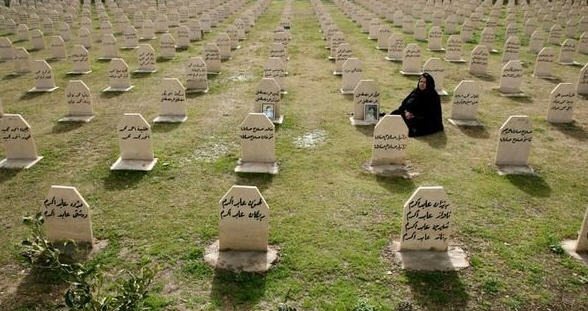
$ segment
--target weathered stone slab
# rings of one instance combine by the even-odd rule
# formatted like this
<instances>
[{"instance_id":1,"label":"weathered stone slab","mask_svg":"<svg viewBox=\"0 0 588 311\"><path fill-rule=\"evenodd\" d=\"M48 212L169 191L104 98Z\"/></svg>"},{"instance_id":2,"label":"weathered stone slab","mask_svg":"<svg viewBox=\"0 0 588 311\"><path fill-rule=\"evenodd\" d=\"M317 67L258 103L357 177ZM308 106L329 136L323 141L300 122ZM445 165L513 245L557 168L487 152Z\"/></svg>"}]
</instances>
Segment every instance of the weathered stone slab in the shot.
<instances>
[{"instance_id":1,"label":"weathered stone slab","mask_svg":"<svg viewBox=\"0 0 588 311\"><path fill-rule=\"evenodd\" d=\"M235 168L235 172L240 173L263 173L275 175L279 170L276 158L275 149L275 126L265 113L250 113L241 124L240 129L241 151L240 158Z\"/></svg>"},{"instance_id":2,"label":"weathered stone slab","mask_svg":"<svg viewBox=\"0 0 588 311\"><path fill-rule=\"evenodd\" d=\"M186 104L186 91L184 87L177 78L164 78L161 85L160 108L160 115L153 120L154 123L181 123L187 121Z\"/></svg>"},{"instance_id":3,"label":"weathered stone slab","mask_svg":"<svg viewBox=\"0 0 588 311\"><path fill-rule=\"evenodd\" d=\"M533 170L528 164L528 158L530 153L533 133L530 119L524 115L515 115L509 117L507 121L502 125L499 131L499 137L496 155L495 163L498 168L499 175L516 174L533 174Z\"/></svg>"},{"instance_id":4,"label":"weathered stone slab","mask_svg":"<svg viewBox=\"0 0 588 311\"><path fill-rule=\"evenodd\" d=\"M404 48L403 53L402 67L400 73L403 75L413 75L420 76L422 73L421 69L422 69L421 51L419 46L415 43L410 43Z\"/></svg>"},{"instance_id":5,"label":"weathered stone slab","mask_svg":"<svg viewBox=\"0 0 588 311\"><path fill-rule=\"evenodd\" d=\"M32 131L30 126L20 114L3 114L2 118L0 118L0 138L3 144L6 158L0 161L0 168L11 169L28 169L34 165L44 157L38 155L36 145L32 135Z\"/></svg>"},{"instance_id":6,"label":"weathered stone slab","mask_svg":"<svg viewBox=\"0 0 588 311\"><path fill-rule=\"evenodd\" d=\"M58 88L55 83L52 67L44 60L34 60L32 66L32 71L34 76L35 82L35 87L26 92L28 93L41 92L52 92Z\"/></svg>"},{"instance_id":7,"label":"weathered stone slab","mask_svg":"<svg viewBox=\"0 0 588 311\"><path fill-rule=\"evenodd\" d=\"M84 243L93 244L93 236L89 205L84 199L75 187L52 185L44 201L41 211L43 213L44 221L43 225L48 241L53 242L61 242L71 240Z\"/></svg>"},{"instance_id":8,"label":"weathered stone slab","mask_svg":"<svg viewBox=\"0 0 588 311\"><path fill-rule=\"evenodd\" d=\"M120 156L114 164L110 168L110 170L128 170L149 171L153 169L158 159L154 157L151 139L151 128L145 119L139 113L125 113L117 127L117 133L119 138Z\"/></svg>"},{"instance_id":9,"label":"weathered stone slab","mask_svg":"<svg viewBox=\"0 0 588 311\"><path fill-rule=\"evenodd\" d=\"M380 95L377 83L373 80L360 80L355 88L353 93L354 97L353 101L354 103L354 112L352 117L350 117L350 121L353 126L359 126L374 125L378 123L379 117L379 97Z\"/></svg>"},{"instance_id":10,"label":"weathered stone slab","mask_svg":"<svg viewBox=\"0 0 588 311\"><path fill-rule=\"evenodd\" d=\"M342 76L342 86L340 90L341 94L353 94L355 88L358 83L362 78L363 66L362 62L356 58L349 58L343 63Z\"/></svg>"},{"instance_id":11,"label":"weathered stone slab","mask_svg":"<svg viewBox=\"0 0 588 311\"><path fill-rule=\"evenodd\" d=\"M364 165L364 169L373 174L387 176L400 176L406 178L411 177L405 162L406 158L406 150L408 143L408 129L402 117L398 115L386 115L378 122L374 129L372 156L370 161Z\"/></svg>"},{"instance_id":12,"label":"weathered stone slab","mask_svg":"<svg viewBox=\"0 0 588 311\"><path fill-rule=\"evenodd\" d=\"M479 106L481 89L478 83L472 80L462 80L454 90L453 97L451 117L447 120L454 125L459 126L482 126L480 122L477 119L477 111Z\"/></svg>"},{"instance_id":13,"label":"weathered stone slab","mask_svg":"<svg viewBox=\"0 0 588 311\"><path fill-rule=\"evenodd\" d=\"M550 99L547 116L547 121L553 123L569 123L573 122L573 114L576 96L576 90L575 86L571 83L560 83L554 88L550 94Z\"/></svg>"},{"instance_id":14,"label":"weathered stone slab","mask_svg":"<svg viewBox=\"0 0 588 311\"><path fill-rule=\"evenodd\" d=\"M58 120L58 122L89 122L95 117L92 106L92 102L90 90L84 82L80 80L70 80L68 85L65 90L65 97L69 112L66 116Z\"/></svg>"},{"instance_id":15,"label":"weathered stone slab","mask_svg":"<svg viewBox=\"0 0 588 311\"><path fill-rule=\"evenodd\" d=\"M207 93L209 88L208 89L207 67L205 61L200 57L191 57L188 62L186 66L185 72L186 76L186 93Z\"/></svg>"},{"instance_id":16,"label":"weathered stone slab","mask_svg":"<svg viewBox=\"0 0 588 311\"><path fill-rule=\"evenodd\" d=\"M120 58L113 58L110 62L108 73L109 82L109 86L102 91L105 92L123 92L130 91L134 87L130 81L130 76L128 66L124 60Z\"/></svg>"},{"instance_id":17,"label":"weathered stone slab","mask_svg":"<svg viewBox=\"0 0 588 311\"><path fill-rule=\"evenodd\" d=\"M280 109L281 95L281 89L277 82L276 82L274 78L262 78L258 86L255 94L254 111L257 113L262 113L266 115L273 123L278 124L282 124L284 117L281 113Z\"/></svg>"}]
</instances>

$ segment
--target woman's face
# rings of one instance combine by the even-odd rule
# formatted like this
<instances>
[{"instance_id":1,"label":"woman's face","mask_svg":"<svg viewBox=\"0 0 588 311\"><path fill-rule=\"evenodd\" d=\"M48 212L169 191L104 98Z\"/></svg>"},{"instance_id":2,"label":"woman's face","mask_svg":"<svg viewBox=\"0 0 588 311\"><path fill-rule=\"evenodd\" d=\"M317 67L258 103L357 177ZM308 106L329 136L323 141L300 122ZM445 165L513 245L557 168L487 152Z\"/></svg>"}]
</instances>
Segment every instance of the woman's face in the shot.
<instances>
[{"instance_id":1,"label":"woman's face","mask_svg":"<svg viewBox=\"0 0 588 311\"><path fill-rule=\"evenodd\" d=\"M419 90L424 91L426 89L427 85L427 81L425 77L421 77L419 80L418 85Z\"/></svg>"}]
</instances>

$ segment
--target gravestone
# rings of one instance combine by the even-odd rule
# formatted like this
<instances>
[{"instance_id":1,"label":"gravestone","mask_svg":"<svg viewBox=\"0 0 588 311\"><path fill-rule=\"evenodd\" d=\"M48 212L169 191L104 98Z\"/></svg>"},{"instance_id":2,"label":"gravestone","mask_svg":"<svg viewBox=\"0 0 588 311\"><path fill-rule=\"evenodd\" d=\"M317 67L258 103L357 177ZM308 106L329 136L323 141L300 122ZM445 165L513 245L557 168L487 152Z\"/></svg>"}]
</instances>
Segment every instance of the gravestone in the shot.
<instances>
[{"instance_id":1,"label":"gravestone","mask_svg":"<svg viewBox=\"0 0 588 311\"><path fill-rule=\"evenodd\" d=\"M443 32L440 26L432 26L429 32L428 39L428 50L436 52L445 51L445 50L442 46L442 42Z\"/></svg>"},{"instance_id":2,"label":"gravestone","mask_svg":"<svg viewBox=\"0 0 588 311\"><path fill-rule=\"evenodd\" d=\"M286 31L281 31L277 32L274 32L273 37L273 43L280 43L284 45L287 49L290 40L289 35Z\"/></svg>"},{"instance_id":3,"label":"gravestone","mask_svg":"<svg viewBox=\"0 0 588 311\"><path fill-rule=\"evenodd\" d=\"M55 84L54 76L52 70L51 66L44 60L34 60L32 66L32 71L34 76L35 82L35 87L29 90L28 93L39 92L52 92L58 88Z\"/></svg>"},{"instance_id":4,"label":"gravestone","mask_svg":"<svg viewBox=\"0 0 588 311\"><path fill-rule=\"evenodd\" d=\"M445 75L445 68L443 63L440 58L431 58L426 61L424 65L422 71L430 74L433 78L435 82L435 86L437 94L441 96L447 96L448 94L446 90L445 91L443 87Z\"/></svg>"},{"instance_id":5,"label":"gravestone","mask_svg":"<svg viewBox=\"0 0 588 311\"><path fill-rule=\"evenodd\" d=\"M198 41L202 40L203 34L202 26L199 20L191 20L189 21L190 35L190 41Z\"/></svg>"},{"instance_id":6,"label":"gravestone","mask_svg":"<svg viewBox=\"0 0 588 311\"><path fill-rule=\"evenodd\" d=\"M287 86L286 88L285 78L287 74L286 66L284 62L279 58L268 58L264 66L263 74L263 78L273 78L278 84L280 88L282 94L287 94Z\"/></svg>"},{"instance_id":7,"label":"gravestone","mask_svg":"<svg viewBox=\"0 0 588 311\"><path fill-rule=\"evenodd\" d=\"M494 29L485 27L482 31L480 35L480 41L479 45L483 45L487 47L488 51L491 53L498 53L498 51L494 49L494 45L495 43L496 37Z\"/></svg>"},{"instance_id":8,"label":"gravestone","mask_svg":"<svg viewBox=\"0 0 588 311\"><path fill-rule=\"evenodd\" d=\"M107 20L105 20L100 23L100 32L102 36L103 38L104 36L105 35L113 35L113 27L111 22Z\"/></svg>"},{"instance_id":9,"label":"gravestone","mask_svg":"<svg viewBox=\"0 0 588 311\"><path fill-rule=\"evenodd\" d=\"M89 30L92 29L92 20L88 17L82 17L80 20L80 28L85 28Z\"/></svg>"},{"instance_id":10,"label":"gravestone","mask_svg":"<svg viewBox=\"0 0 588 311\"><path fill-rule=\"evenodd\" d=\"M185 49L189 48L190 44L190 31L189 27L185 26L179 26L177 29L177 37L178 39L176 43L178 49Z\"/></svg>"},{"instance_id":11,"label":"gravestone","mask_svg":"<svg viewBox=\"0 0 588 311\"><path fill-rule=\"evenodd\" d=\"M31 31L31 38L32 50L36 51L39 50L45 49L45 41L43 33L39 29L35 29Z\"/></svg>"},{"instance_id":12,"label":"gravestone","mask_svg":"<svg viewBox=\"0 0 588 311\"><path fill-rule=\"evenodd\" d=\"M225 31L227 35L228 35L230 39L230 42L231 50L241 49L240 48L237 28L233 25L229 25L226 29Z\"/></svg>"},{"instance_id":13,"label":"gravestone","mask_svg":"<svg viewBox=\"0 0 588 311\"><path fill-rule=\"evenodd\" d=\"M273 123L278 124L282 124L284 117L281 113L280 108L281 95L281 91L280 87L276 81L272 78L262 78L256 90L255 96L254 109L255 113L262 113L266 115Z\"/></svg>"},{"instance_id":14,"label":"gravestone","mask_svg":"<svg viewBox=\"0 0 588 311\"><path fill-rule=\"evenodd\" d=\"M130 81L130 76L128 66L124 60L120 58L113 58L110 62L108 72L109 86L102 91L105 92L126 92L130 90L134 87Z\"/></svg>"},{"instance_id":15,"label":"gravestone","mask_svg":"<svg viewBox=\"0 0 588 311\"><path fill-rule=\"evenodd\" d=\"M345 39L342 32L336 30L328 40L329 44L327 48L331 51L328 57L329 60L334 60L336 56L336 51L339 45L345 43Z\"/></svg>"},{"instance_id":16,"label":"gravestone","mask_svg":"<svg viewBox=\"0 0 588 311\"><path fill-rule=\"evenodd\" d=\"M414 34L413 36L415 40L420 41L425 41L427 40L427 36L426 29L425 21L421 19L417 19L415 23L414 30Z\"/></svg>"},{"instance_id":17,"label":"gravestone","mask_svg":"<svg viewBox=\"0 0 588 311\"><path fill-rule=\"evenodd\" d=\"M176 45L174 37L169 33L163 33L160 39L160 47L159 51L160 53L160 57L164 59L174 59L176 55Z\"/></svg>"},{"instance_id":18,"label":"gravestone","mask_svg":"<svg viewBox=\"0 0 588 311\"><path fill-rule=\"evenodd\" d=\"M562 37L562 33L563 31L560 25L556 24L551 27L548 38L547 42L551 44L560 45L561 43Z\"/></svg>"},{"instance_id":19,"label":"gravestone","mask_svg":"<svg viewBox=\"0 0 588 311\"><path fill-rule=\"evenodd\" d=\"M90 90L84 82L80 80L70 80L68 85L65 90L65 97L69 112L66 116L58 120L58 122L89 122L95 117L93 110Z\"/></svg>"},{"instance_id":20,"label":"gravestone","mask_svg":"<svg viewBox=\"0 0 588 311\"><path fill-rule=\"evenodd\" d=\"M27 25L25 24L19 24L17 28L17 39L19 42L22 41L28 41L29 39L29 29Z\"/></svg>"},{"instance_id":21,"label":"gravestone","mask_svg":"<svg viewBox=\"0 0 588 311\"><path fill-rule=\"evenodd\" d=\"M575 240L567 240L562 242L562 248L570 255L575 258L583 261L588 266L588 208L585 213L584 218L578 233L578 238Z\"/></svg>"},{"instance_id":22,"label":"gravestone","mask_svg":"<svg viewBox=\"0 0 588 311\"><path fill-rule=\"evenodd\" d=\"M164 14L158 14L155 20L155 33L167 33L169 30L169 24L167 16Z\"/></svg>"},{"instance_id":23,"label":"gravestone","mask_svg":"<svg viewBox=\"0 0 588 311\"><path fill-rule=\"evenodd\" d=\"M114 164L110 168L110 170L129 170L148 171L152 170L158 159L154 157L151 139L151 128L145 119L138 113L125 113L122 119L119 123L116 130L119 138L120 156Z\"/></svg>"},{"instance_id":24,"label":"gravestone","mask_svg":"<svg viewBox=\"0 0 588 311\"><path fill-rule=\"evenodd\" d=\"M448 62L455 63L464 63L467 61L463 57L463 43L461 38L457 35L450 35L447 41L447 47L444 60Z\"/></svg>"},{"instance_id":25,"label":"gravestone","mask_svg":"<svg viewBox=\"0 0 588 311\"><path fill-rule=\"evenodd\" d=\"M414 32L415 22L412 16L405 14L403 19L402 22L402 32L406 34L413 34Z\"/></svg>"},{"instance_id":26,"label":"gravestone","mask_svg":"<svg viewBox=\"0 0 588 311\"><path fill-rule=\"evenodd\" d=\"M203 53L203 58L206 64L208 74L219 74L221 70L221 60L220 49L216 44L212 43L208 43L204 46Z\"/></svg>"},{"instance_id":27,"label":"gravestone","mask_svg":"<svg viewBox=\"0 0 588 311\"><path fill-rule=\"evenodd\" d=\"M501 95L509 97L516 97L527 96L519 89L522 83L523 73L523 69L520 61L512 60L505 64L502 69L499 87L498 89Z\"/></svg>"},{"instance_id":28,"label":"gravestone","mask_svg":"<svg viewBox=\"0 0 588 311\"><path fill-rule=\"evenodd\" d=\"M555 58L555 50L551 47L544 47L539 53L536 58L535 66L533 76L539 78L547 79L552 80L558 79L552 74L552 69Z\"/></svg>"},{"instance_id":29,"label":"gravestone","mask_svg":"<svg viewBox=\"0 0 588 311\"><path fill-rule=\"evenodd\" d=\"M200 21L202 28L203 32L209 33L210 31L211 33L211 19L209 14L205 13L205 14L200 15Z\"/></svg>"},{"instance_id":30,"label":"gravestone","mask_svg":"<svg viewBox=\"0 0 588 311\"><path fill-rule=\"evenodd\" d=\"M373 40L377 40L378 38L378 32L380 28L381 24L379 19L377 18L372 18L369 24L368 39Z\"/></svg>"},{"instance_id":31,"label":"gravestone","mask_svg":"<svg viewBox=\"0 0 588 311\"><path fill-rule=\"evenodd\" d=\"M109 60L114 59L119 57L119 52L117 46L117 41L113 34L107 34L102 36L101 45L101 52L100 56L97 60Z\"/></svg>"},{"instance_id":32,"label":"gravestone","mask_svg":"<svg viewBox=\"0 0 588 311\"><path fill-rule=\"evenodd\" d=\"M470 42L473 38L474 27L473 23L470 19L466 19L463 24L460 32L460 36L463 42Z\"/></svg>"},{"instance_id":33,"label":"gravestone","mask_svg":"<svg viewBox=\"0 0 588 311\"><path fill-rule=\"evenodd\" d=\"M87 49L91 48L92 44L92 40L90 32L87 28L81 27L78 32L78 36L79 44L83 46L83 47Z\"/></svg>"},{"instance_id":34,"label":"gravestone","mask_svg":"<svg viewBox=\"0 0 588 311\"><path fill-rule=\"evenodd\" d=\"M559 83L552 91L550 94L550 99L547 116L547 121L551 123L569 123L573 122L573 113L576 94L575 86L571 83Z\"/></svg>"},{"instance_id":35,"label":"gravestone","mask_svg":"<svg viewBox=\"0 0 588 311\"><path fill-rule=\"evenodd\" d=\"M221 33L219 34L218 34L216 39L215 42L219 49L220 53L220 57L221 61L225 61L231 59L231 40L227 33Z\"/></svg>"},{"instance_id":36,"label":"gravestone","mask_svg":"<svg viewBox=\"0 0 588 311\"><path fill-rule=\"evenodd\" d=\"M271 43L270 46L269 57L278 57L282 59L282 61L286 63L288 59L287 51L284 45L280 43Z\"/></svg>"},{"instance_id":37,"label":"gravestone","mask_svg":"<svg viewBox=\"0 0 588 311\"><path fill-rule=\"evenodd\" d=\"M559 63L563 65L572 65L581 66L581 64L573 60L576 52L576 41L573 39L566 39L562 44L560 50L559 59Z\"/></svg>"},{"instance_id":38,"label":"gravestone","mask_svg":"<svg viewBox=\"0 0 588 311\"><path fill-rule=\"evenodd\" d=\"M403 52L402 67L400 71L401 75L415 75L419 76L422 74L421 67L422 69L421 52L420 47L415 43L410 43L404 48Z\"/></svg>"},{"instance_id":39,"label":"gravestone","mask_svg":"<svg viewBox=\"0 0 588 311\"><path fill-rule=\"evenodd\" d=\"M64 40L60 37L62 36L52 36L50 40L50 44L49 45L51 50L52 58L50 59L57 60L62 60L67 59L67 55Z\"/></svg>"},{"instance_id":40,"label":"gravestone","mask_svg":"<svg viewBox=\"0 0 588 311\"><path fill-rule=\"evenodd\" d=\"M4 148L4 154L6 158L0 161L0 168L11 169L28 169L34 165L44 157L38 156L36 145L32 135L32 131L30 126L20 114L3 114L2 118L0 118L0 138L2 141Z\"/></svg>"},{"instance_id":41,"label":"gravestone","mask_svg":"<svg viewBox=\"0 0 588 311\"><path fill-rule=\"evenodd\" d=\"M342 86L340 90L341 94L353 94L356 86L361 79L362 78L363 66L362 62L356 58L349 58L343 63L342 76Z\"/></svg>"},{"instance_id":42,"label":"gravestone","mask_svg":"<svg viewBox=\"0 0 588 311\"><path fill-rule=\"evenodd\" d=\"M545 41L545 34L540 30L535 30L531 36L529 43L529 51L534 53L538 53L543 49Z\"/></svg>"},{"instance_id":43,"label":"gravestone","mask_svg":"<svg viewBox=\"0 0 588 311\"><path fill-rule=\"evenodd\" d=\"M31 56L25 48L21 47L14 49L14 75L18 75L31 72L32 70L32 61Z\"/></svg>"},{"instance_id":44,"label":"gravestone","mask_svg":"<svg viewBox=\"0 0 588 311\"><path fill-rule=\"evenodd\" d=\"M529 18L525 21L524 26L524 31L525 35L530 36L537 30L537 20L534 18Z\"/></svg>"},{"instance_id":45,"label":"gravestone","mask_svg":"<svg viewBox=\"0 0 588 311\"><path fill-rule=\"evenodd\" d=\"M507 25L505 32L505 38L507 38L507 39L513 36L518 37L519 30L517 25L513 23L511 23Z\"/></svg>"},{"instance_id":46,"label":"gravestone","mask_svg":"<svg viewBox=\"0 0 588 311\"><path fill-rule=\"evenodd\" d=\"M587 32L583 32L580 36L579 38L578 45L578 52L584 54L588 54L588 34Z\"/></svg>"},{"instance_id":47,"label":"gravestone","mask_svg":"<svg viewBox=\"0 0 588 311\"><path fill-rule=\"evenodd\" d=\"M208 91L207 68L206 64L201 57L191 57L187 63L185 72L186 76L186 93L207 93Z\"/></svg>"},{"instance_id":48,"label":"gravestone","mask_svg":"<svg viewBox=\"0 0 588 311\"><path fill-rule=\"evenodd\" d=\"M134 26L128 25L127 25L124 30L123 35L124 40L123 41L123 45L120 49L133 49L137 48L139 43L138 44L139 39L138 38L137 31Z\"/></svg>"},{"instance_id":49,"label":"gravestone","mask_svg":"<svg viewBox=\"0 0 588 311\"><path fill-rule=\"evenodd\" d=\"M184 87L177 78L164 78L161 85L160 108L160 115L153 120L154 123L181 123L187 121L186 108L186 91Z\"/></svg>"},{"instance_id":50,"label":"gravestone","mask_svg":"<svg viewBox=\"0 0 588 311\"><path fill-rule=\"evenodd\" d=\"M581 70L579 76L577 84L577 94L585 96L588 95L588 64L586 64Z\"/></svg>"},{"instance_id":51,"label":"gravestone","mask_svg":"<svg viewBox=\"0 0 588 311\"><path fill-rule=\"evenodd\" d=\"M234 171L238 173L263 173L275 175L279 170L275 153L275 126L265 113L249 113L240 126L240 133L241 149L240 158Z\"/></svg>"},{"instance_id":52,"label":"gravestone","mask_svg":"<svg viewBox=\"0 0 588 311\"><path fill-rule=\"evenodd\" d=\"M408 142L408 129L402 117L398 115L386 115L378 122L374 129L372 151L372 156L370 161L363 166L367 171L377 175L410 177L405 163L406 157L406 150Z\"/></svg>"},{"instance_id":53,"label":"gravestone","mask_svg":"<svg viewBox=\"0 0 588 311\"><path fill-rule=\"evenodd\" d=\"M150 19L145 19L142 25L141 29L140 40L152 40L157 38L155 34L155 27L153 23Z\"/></svg>"},{"instance_id":54,"label":"gravestone","mask_svg":"<svg viewBox=\"0 0 588 311\"><path fill-rule=\"evenodd\" d=\"M518 37L514 36L510 36L506 41L504 46L503 53L502 62L505 63L512 60L520 60L520 43Z\"/></svg>"},{"instance_id":55,"label":"gravestone","mask_svg":"<svg viewBox=\"0 0 588 311\"><path fill-rule=\"evenodd\" d=\"M453 14L450 14L445 20L445 32L449 35L453 35L458 33L457 29L458 27L458 19L457 15Z\"/></svg>"},{"instance_id":56,"label":"gravestone","mask_svg":"<svg viewBox=\"0 0 588 311\"><path fill-rule=\"evenodd\" d=\"M384 59L391 61L398 62L402 61L404 48L405 48L405 44L404 41L400 35L394 33L389 36L388 41L387 55Z\"/></svg>"},{"instance_id":57,"label":"gravestone","mask_svg":"<svg viewBox=\"0 0 588 311\"><path fill-rule=\"evenodd\" d=\"M346 60L352 57L352 52L351 45L347 43L343 43L338 46L336 50L335 57L335 68L333 72L334 75L342 75L343 65Z\"/></svg>"},{"instance_id":58,"label":"gravestone","mask_svg":"<svg viewBox=\"0 0 588 311\"><path fill-rule=\"evenodd\" d=\"M89 58L89 54L85 47L81 45L74 45L71 52L70 59L72 63L73 67L72 71L71 71L66 74L87 74L92 72Z\"/></svg>"},{"instance_id":59,"label":"gravestone","mask_svg":"<svg viewBox=\"0 0 588 311\"><path fill-rule=\"evenodd\" d=\"M390 36L392 33L391 29L387 26L382 26L381 25L378 31L377 44L376 49L383 50L387 50L388 44L387 46L387 41Z\"/></svg>"},{"instance_id":60,"label":"gravestone","mask_svg":"<svg viewBox=\"0 0 588 311\"><path fill-rule=\"evenodd\" d=\"M43 33L50 35L52 35L54 31L54 24L52 20L49 18L47 17L43 19L41 28Z\"/></svg>"},{"instance_id":61,"label":"gravestone","mask_svg":"<svg viewBox=\"0 0 588 311\"><path fill-rule=\"evenodd\" d=\"M354 90L353 96L354 96L353 100L354 104L353 115L350 119L351 124L354 126L376 125L379 119L379 97L380 95L377 83L373 80L360 80Z\"/></svg>"},{"instance_id":62,"label":"gravestone","mask_svg":"<svg viewBox=\"0 0 588 311\"><path fill-rule=\"evenodd\" d=\"M531 147L533 132L530 119L524 115L514 115L509 117L507 121L502 125L499 131L499 137L495 161L498 171L500 175L533 173L533 169L528 166L528 159Z\"/></svg>"},{"instance_id":63,"label":"gravestone","mask_svg":"<svg viewBox=\"0 0 588 311\"><path fill-rule=\"evenodd\" d=\"M75 187L52 185L43 203L42 212L44 219L43 227L48 241L53 242L62 242L72 240L76 242L88 243L89 245L93 245L93 236L89 205L80 194Z\"/></svg>"},{"instance_id":64,"label":"gravestone","mask_svg":"<svg viewBox=\"0 0 588 311\"><path fill-rule=\"evenodd\" d=\"M137 58L139 67L132 73L153 73L157 71L156 66L156 60L155 51L150 44L139 44L137 51Z\"/></svg>"},{"instance_id":65,"label":"gravestone","mask_svg":"<svg viewBox=\"0 0 588 311\"><path fill-rule=\"evenodd\" d=\"M462 80L456 87L453 94L451 117L448 119L450 123L456 126L483 126L477 119L477 112L480 100L481 89L479 83L472 80Z\"/></svg>"}]
</instances>

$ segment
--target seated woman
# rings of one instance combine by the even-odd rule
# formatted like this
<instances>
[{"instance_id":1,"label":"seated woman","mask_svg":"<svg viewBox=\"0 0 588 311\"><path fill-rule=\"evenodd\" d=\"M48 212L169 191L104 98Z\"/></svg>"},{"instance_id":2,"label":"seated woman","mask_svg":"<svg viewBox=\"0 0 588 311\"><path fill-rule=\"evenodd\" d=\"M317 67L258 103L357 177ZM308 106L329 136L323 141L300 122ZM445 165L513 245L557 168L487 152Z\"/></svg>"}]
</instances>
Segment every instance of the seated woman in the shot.
<instances>
[{"instance_id":1,"label":"seated woman","mask_svg":"<svg viewBox=\"0 0 588 311\"><path fill-rule=\"evenodd\" d=\"M433 77L427 73L423 73L420 77L417 86L402 102L399 108L391 112L391 114L401 116L409 129L409 137L414 137L432 134L443 130L442 113L440 98L435 89L435 83Z\"/></svg>"}]
</instances>

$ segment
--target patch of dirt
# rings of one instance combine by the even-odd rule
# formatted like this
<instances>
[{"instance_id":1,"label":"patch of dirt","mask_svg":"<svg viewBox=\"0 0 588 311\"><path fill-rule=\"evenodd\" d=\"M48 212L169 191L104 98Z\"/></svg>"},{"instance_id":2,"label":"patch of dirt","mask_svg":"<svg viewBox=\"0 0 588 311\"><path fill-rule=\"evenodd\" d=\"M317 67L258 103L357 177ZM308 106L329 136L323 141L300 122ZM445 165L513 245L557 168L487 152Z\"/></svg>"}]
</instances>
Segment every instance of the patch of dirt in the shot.
<instances>
[{"instance_id":1,"label":"patch of dirt","mask_svg":"<svg viewBox=\"0 0 588 311\"><path fill-rule=\"evenodd\" d=\"M294 138L294 144L297 148L308 149L312 149L324 144L326 140L327 136L327 131L320 129L305 133L301 136Z\"/></svg>"},{"instance_id":2,"label":"patch of dirt","mask_svg":"<svg viewBox=\"0 0 588 311\"><path fill-rule=\"evenodd\" d=\"M210 163L214 162L220 158L230 153L232 149L237 147L221 142L210 142L201 146L193 152L188 162L192 160L203 162Z\"/></svg>"}]
</instances>

